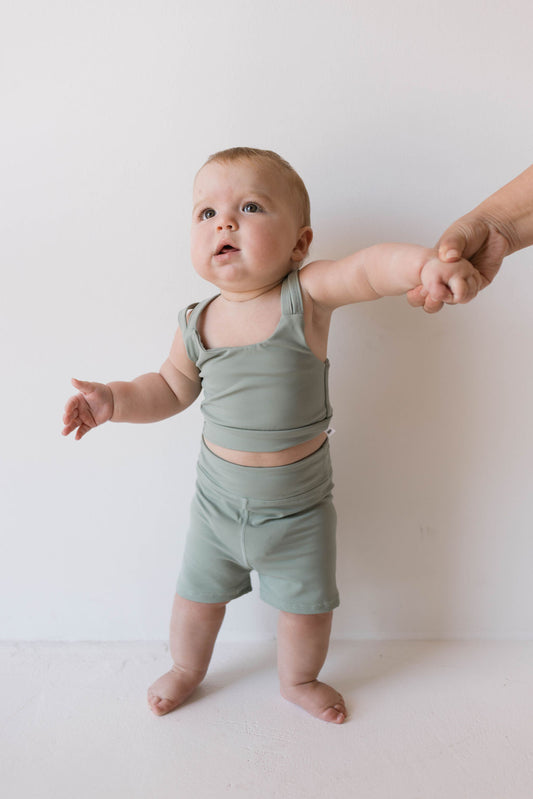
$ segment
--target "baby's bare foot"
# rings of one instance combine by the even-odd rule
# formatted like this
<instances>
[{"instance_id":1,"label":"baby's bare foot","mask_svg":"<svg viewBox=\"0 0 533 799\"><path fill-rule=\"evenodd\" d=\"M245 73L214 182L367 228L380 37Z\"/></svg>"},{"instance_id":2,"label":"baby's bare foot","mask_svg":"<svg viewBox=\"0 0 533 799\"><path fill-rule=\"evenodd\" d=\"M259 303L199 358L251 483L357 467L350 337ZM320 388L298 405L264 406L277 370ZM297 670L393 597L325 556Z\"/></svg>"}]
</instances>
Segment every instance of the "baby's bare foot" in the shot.
<instances>
[{"instance_id":1,"label":"baby's bare foot","mask_svg":"<svg viewBox=\"0 0 533 799\"><path fill-rule=\"evenodd\" d=\"M292 686L282 690L283 697L289 701L298 705L315 717L331 723L342 724L347 716L347 710L342 696L332 687L316 680L310 682Z\"/></svg>"},{"instance_id":2,"label":"baby's bare foot","mask_svg":"<svg viewBox=\"0 0 533 799\"><path fill-rule=\"evenodd\" d=\"M156 715L160 716L169 713L181 705L192 693L201 681L203 675L199 673L188 673L174 665L171 670L157 679L148 690L148 703L149 707Z\"/></svg>"}]
</instances>

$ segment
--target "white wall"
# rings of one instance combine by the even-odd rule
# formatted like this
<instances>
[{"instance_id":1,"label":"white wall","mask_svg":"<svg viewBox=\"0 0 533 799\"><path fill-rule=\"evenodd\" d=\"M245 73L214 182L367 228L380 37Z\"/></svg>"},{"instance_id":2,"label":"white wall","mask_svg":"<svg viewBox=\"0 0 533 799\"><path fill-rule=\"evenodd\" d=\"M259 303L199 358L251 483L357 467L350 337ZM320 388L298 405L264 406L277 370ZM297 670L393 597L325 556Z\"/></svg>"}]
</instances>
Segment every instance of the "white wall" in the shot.
<instances>
[{"instance_id":1,"label":"white wall","mask_svg":"<svg viewBox=\"0 0 533 799\"><path fill-rule=\"evenodd\" d=\"M193 274L188 255L190 186L196 170L211 151L238 144L274 148L290 160L306 180L313 203L314 257L335 257L384 239L434 243L445 226L531 163L533 112L531 97L533 7L528 0L487 3L481 0L423 0L219 2L23 0L3 8L0 23L2 168L0 338L2 353L1 483L1 637L19 639L156 639L166 637L169 609L187 521L201 421L198 408L154 427L107 425L79 443L60 437L62 408L70 393L69 376L109 381L156 369L166 356L181 307L215 291ZM532 531L533 255L531 248L509 258L495 284L473 304L428 317L399 298L339 310L331 335L332 388L337 436L332 440L339 518L339 580L343 602L335 617L336 637L524 637L533 635ZM222 635L228 639L273 636L276 614L253 594L232 604Z\"/></svg>"}]
</instances>

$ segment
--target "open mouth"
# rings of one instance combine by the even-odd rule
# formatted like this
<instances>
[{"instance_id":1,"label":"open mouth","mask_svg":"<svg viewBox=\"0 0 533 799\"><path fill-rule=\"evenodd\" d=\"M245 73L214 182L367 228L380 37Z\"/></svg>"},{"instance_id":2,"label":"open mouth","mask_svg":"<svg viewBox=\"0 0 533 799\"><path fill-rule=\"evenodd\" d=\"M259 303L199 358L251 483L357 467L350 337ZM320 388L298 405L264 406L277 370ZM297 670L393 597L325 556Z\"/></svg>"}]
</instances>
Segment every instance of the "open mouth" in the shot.
<instances>
[{"instance_id":1,"label":"open mouth","mask_svg":"<svg viewBox=\"0 0 533 799\"><path fill-rule=\"evenodd\" d=\"M231 245L229 244L223 244L215 253L217 256L233 252L238 252L239 250Z\"/></svg>"}]
</instances>

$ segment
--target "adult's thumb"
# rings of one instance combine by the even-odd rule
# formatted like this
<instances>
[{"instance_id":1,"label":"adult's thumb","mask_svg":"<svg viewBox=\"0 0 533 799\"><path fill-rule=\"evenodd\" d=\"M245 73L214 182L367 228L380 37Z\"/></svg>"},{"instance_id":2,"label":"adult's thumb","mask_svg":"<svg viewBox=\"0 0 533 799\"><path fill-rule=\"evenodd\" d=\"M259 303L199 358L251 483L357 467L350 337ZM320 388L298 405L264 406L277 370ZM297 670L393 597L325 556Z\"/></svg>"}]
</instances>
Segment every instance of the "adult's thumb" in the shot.
<instances>
[{"instance_id":1,"label":"adult's thumb","mask_svg":"<svg viewBox=\"0 0 533 799\"><path fill-rule=\"evenodd\" d=\"M467 244L467 238L465 233L461 230L452 226L442 236L438 243L438 253L440 260L447 262L453 262L461 259Z\"/></svg>"}]
</instances>

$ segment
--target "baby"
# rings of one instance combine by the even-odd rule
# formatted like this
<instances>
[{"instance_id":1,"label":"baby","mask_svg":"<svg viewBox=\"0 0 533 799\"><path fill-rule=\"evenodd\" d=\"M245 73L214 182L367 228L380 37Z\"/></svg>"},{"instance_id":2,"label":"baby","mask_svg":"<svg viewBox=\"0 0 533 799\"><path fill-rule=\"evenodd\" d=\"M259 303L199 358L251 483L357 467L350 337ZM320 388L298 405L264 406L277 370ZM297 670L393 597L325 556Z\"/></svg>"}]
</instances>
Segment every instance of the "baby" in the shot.
<instances>
[{"instance_id":1,"label":"baby","mask_svg":"<svg viewBox=\"0 0 533 799\"><path fill-rule=\"evenodd\" d=\"M332 311L343 305L407 293L420 284L436 302L463 303L472 300L484 283L480 274L465 259L443 264L432 249L403 244L376 245L336 261L315 261L300 269L312 240L309 198L302 180L287 162L271 151L235 148L212 155L195 177L193 198L191 262L200 276L216 286L220 293L180 312L178 328L168 357L158 373L145 374L130 382L96 383L72 380L79 393L66 402L63 436L76 431L77 440L103 422L156 422L185 410L204 391L202 409L205 421L189 530L172 612L170 632L171 669L149 688L148 703L154 714L164 715L181 705L205 677L227 602L251 591L250 570L258 571L261 598L279 610L278 669L282 696L324 721L341 724L348 715L341 693L317 679L328 650L333 609L340 604L335 577L335 511L332 501L332 476L327 432L332 412L328 395L327 340Z\"/></svg>"}]
</instances>

